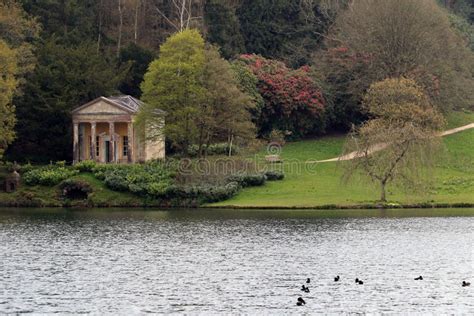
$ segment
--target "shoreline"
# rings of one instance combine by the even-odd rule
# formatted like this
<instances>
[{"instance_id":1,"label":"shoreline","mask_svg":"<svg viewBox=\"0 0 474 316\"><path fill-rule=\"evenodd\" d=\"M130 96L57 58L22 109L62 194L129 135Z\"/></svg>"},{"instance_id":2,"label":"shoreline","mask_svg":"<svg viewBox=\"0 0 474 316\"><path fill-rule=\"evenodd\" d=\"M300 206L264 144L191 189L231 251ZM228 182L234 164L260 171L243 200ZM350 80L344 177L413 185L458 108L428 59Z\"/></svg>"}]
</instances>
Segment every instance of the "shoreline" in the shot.
<instances>
[{"instance_id":1,"label":"shoreline","mask_svg":"<svg viewBox=\"0 0 474 316\"><path fill-rule=\"evenodd\" d=\"M10 209L21 208L54 208L81 209L85 210L90 209L106 209L119 208L142 209L160 208L169 210L186 208L191 209L217 209L240 210L345 210L382 209L386 210L395 209L432 209L451 208L455 209L470 208L474 208L474 203L431 203L403 204L390 203L384 204L364 204L342 205L329 204L327 205L305 206L247 206L225 205L214 206L212 205L179 205L173 206L153 203L140 205L135 204L123 205L88 205L84 204L68 205L46 204L40 205L22 204L18 203L13 205L9 203L5 204L0 201L0 208L6 208Z\"/></svg>"}]
</instances>

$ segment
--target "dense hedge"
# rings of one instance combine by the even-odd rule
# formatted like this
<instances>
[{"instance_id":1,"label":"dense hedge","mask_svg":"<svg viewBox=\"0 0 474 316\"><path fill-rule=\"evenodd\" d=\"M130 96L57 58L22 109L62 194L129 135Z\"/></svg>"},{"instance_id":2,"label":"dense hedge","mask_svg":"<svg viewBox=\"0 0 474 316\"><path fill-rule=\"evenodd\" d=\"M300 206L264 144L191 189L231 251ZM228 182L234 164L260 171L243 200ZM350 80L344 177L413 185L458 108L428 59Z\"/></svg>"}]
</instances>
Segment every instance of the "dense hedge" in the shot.
<instances>
[{"instance_id":1,"label":"dense hedge","mask_svg":"<svg viewBox=\"0 0 474 316\"><path fill-rule=\"evenodd\" d=\"M266 181L267 180L265 175L263 174L237 174L229 177L228 180L230 182L236 182L241 186L243 187L260 186L264 185Z\"/></svg>"},{"instance_id":2,"label":"dense hedge","mask_svg":"<svg viewBox=\"0 0 474 316\"><path fill-rule=\"evenodd\" d=\"M27 185L39 185L52 186L56 185L62 181L74 176L79 172L76 170L64 167L63 166L51 165L52 166L42 167L37 169L33 169L27 172L23 175L23 179Z\"/></svg>"},{"instance_id":3,"label":"dense hedge","mask_svg":"<svg viewBox=\"0 0 474 316\"><path fill-rule=\"evenodd\" d=\"M127 191L144 196L155 196L163 194L166 190L166 189L172 185L175 174L169 166L161 162L150 162L145 164L127 165L96 165L92 170L96 178L103 180L107 187L115 191Z\"/></svg>"},{"instance_id":4,"label":"dense hedge","mask_svg":"<svg viewBox=\"0 0 474 316\"><path fill-rule=\"evenodd\" d=\"M244 187L261 186L268 180L281 180L285 176L279 171L268 171L264 173L250 174L238 174L228 177L223 185L202 184L198 185L177 185L175 179L175 169L172 163L166 163L159 161L150 162L143 164L126 165L108 164L97 164L92 161L83 161L70 168L66 168L61 164L30 170L24 176L25 182L29 185L39 184L52 186L58 184L63 196L70 199L86 199L92 188L87 182L69 178L80 172L91 172L111 190L122 192L130 192L149 200L174 201L180 203L197 205L226 200L234 196Z\"/></svg>"},{"instance_id":5,"label":"dense hedge","mask_svg":"<svg viewBox=\"0 0 474 316\"><path fill-rule=\"evenodd\" d=\"M93 172L94 168L98 165L92 160L87 160L76 163L73 168L81 172Z\"/></svg>"},{"instance_id":6,"label":"dense hedge","mask_svg":"<svg viewBox=\"0 0 474 316\"><path fill-rule=\"evenodd\" d=\"M280 171L267 171L264 173L268 181L276 181L283 180L284 178L284 173Z\"/></svg>"}]
</instances>

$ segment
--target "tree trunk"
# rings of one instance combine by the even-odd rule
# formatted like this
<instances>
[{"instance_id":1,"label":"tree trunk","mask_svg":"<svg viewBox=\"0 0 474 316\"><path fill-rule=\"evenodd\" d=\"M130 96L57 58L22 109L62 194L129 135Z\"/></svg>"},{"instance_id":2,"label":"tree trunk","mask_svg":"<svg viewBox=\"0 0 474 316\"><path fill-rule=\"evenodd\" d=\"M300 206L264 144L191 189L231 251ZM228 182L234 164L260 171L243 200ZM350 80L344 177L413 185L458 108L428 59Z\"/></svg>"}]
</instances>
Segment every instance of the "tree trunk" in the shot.
<instances>
[{"instance_id":1,"label":"tree trunk","mask_svg":"<svg viewBox=\"0 0 474 316\"><path fill-rule=\"evenodd\" d=\"M229 147L229 151L228 154L230 158L232 156L232 152L233 138L233 134L230 135Z\"/></svg>"},{"instance_id":2,"label":"tree trunk","mask_svg":"<svg viewBox=\"0 0 474 316\"><path fill-rule=\"evenodd\" d=\"M103 4L103 0L100 0L99 5L99 13L98 30L97 47L97 51L99 54L101 44L102 36L102 16Z\"/></svg>"},{"instance_id":3,"label":"tree trunk","mask_svg":"<svg viewBox=\"0 0 474 316\"><path fill-rule=\"evenodd\" d=\"M122 40L122 39L123 18L122 1L123 0L118 0L118 4L119 20L118 38L117 45L117 58L120 57L121 44Z\"/></svg>"},{"instance_id":4,"label":"tree trunk","mask_svg":"<svg viewBox=\"0 0 474 316\"><path fill-rule=\"evenodd\" d=\"M383 202L387 202L386 197L386 182L382 181L381 184L381 196L380 201Z\"/></svg>"},{"instance_id":5,"label":"tree trunk","mask_svg":"<svg viewBox=\"0 0 474 316\"><path fill-rule=\"evenodd\" d=\"M135 14L134 25L134 43L137 44L138 36L138 15L141 1L140 0L136 0Z\"/></svg>"}]
</instances>

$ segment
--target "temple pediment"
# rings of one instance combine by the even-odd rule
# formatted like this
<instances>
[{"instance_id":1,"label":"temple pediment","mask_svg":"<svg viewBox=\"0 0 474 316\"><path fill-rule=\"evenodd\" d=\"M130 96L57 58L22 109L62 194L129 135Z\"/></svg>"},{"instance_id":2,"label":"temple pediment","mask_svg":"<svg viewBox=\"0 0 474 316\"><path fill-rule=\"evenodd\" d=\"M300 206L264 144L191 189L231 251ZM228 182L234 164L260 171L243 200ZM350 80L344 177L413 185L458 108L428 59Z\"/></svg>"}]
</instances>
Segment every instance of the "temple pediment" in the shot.
<instances>
[{"instance_id":1,"label":"temple pediment","mask_svg":"<svg viewBox=\"0 0 474 316\"><path fill-rule=\"evenodd\" d=\"M73 115L91 115L110 114L114 115L121 114L130 114L134 112L120 105L110 101L105 98L98 98L78 108L73 111Z\"/></svg>"}]
</instances>

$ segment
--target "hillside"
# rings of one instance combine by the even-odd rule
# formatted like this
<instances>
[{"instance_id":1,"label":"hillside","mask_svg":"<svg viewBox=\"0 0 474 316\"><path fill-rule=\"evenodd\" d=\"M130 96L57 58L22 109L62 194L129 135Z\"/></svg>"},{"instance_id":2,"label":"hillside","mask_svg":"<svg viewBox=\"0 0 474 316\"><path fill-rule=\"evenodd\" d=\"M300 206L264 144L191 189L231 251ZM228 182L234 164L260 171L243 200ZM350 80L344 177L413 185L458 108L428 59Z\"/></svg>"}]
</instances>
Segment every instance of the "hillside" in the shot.
<instances>
[{"instance_id":1,"label":"hillside","mask_svg":"<svg viewBox=\"0 0 474 316\"><path fill-rule=\"evenodd\" d=\"M305 164L310 160L321 160L337 157L341 152L344 141L344 136L332 136L314 140L309 140L290 143L284 146L281 156L285 161L283 165L286 175L285 181L269 183L263 187L249 188L244 190L233 199L211 205L215 207L306 207L329 205L338 205L342 206L366 204L373 204L378 196L378 190L366 182L342 184L340 180L342 171L341 166L336 163ZM434 184L429 192L405 192L389 187L389 202L405 204L432 203L474 203L474 149L472 145L474 141L474 129L443 137L445 148L444 153L437 164ZM453 128L474 122L474 113L465 113L457 112L448 117L448 128Z\"/></svg>"}]
</instances>

